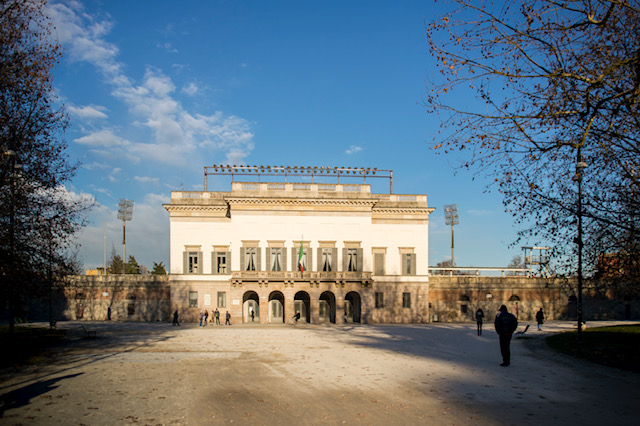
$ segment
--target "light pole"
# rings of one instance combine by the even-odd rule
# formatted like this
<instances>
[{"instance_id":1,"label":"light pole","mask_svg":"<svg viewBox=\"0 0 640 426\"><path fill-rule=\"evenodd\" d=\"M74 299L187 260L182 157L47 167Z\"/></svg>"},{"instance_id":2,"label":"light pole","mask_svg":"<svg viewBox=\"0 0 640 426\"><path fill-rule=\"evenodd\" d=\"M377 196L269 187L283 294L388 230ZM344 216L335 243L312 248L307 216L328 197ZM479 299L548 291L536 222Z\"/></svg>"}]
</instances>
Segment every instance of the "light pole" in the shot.
<instances>
[{"instance_id":1,"label":"light pole","mask_svg":"<svg viewBox=\"0 0 640 426\"><path fill-rule=\"evenodd\" d=\"M587 166L582 157L580 148L577 149L576 172L573 179L577 184L578 188L577 211L577 236L574 240L578 248L578 289L577 312L577 349L579 354L581 350L581 337L583 318L583 306L582 293L583 281L582 260L583 250L582 227L582 185L583 171Z\"/></svg>"},{"instance_id":2,"label":"light pole","mask_svg":"<svg viewBox=\"0 0 640 426\"><path fill-rule=\"evenodd\" d=\"M458 207L456 203L451 205L444 205L445 223L447 225L451 225L451 267L455 267L454 254L454 225L460 224L459 223Z\"/></svg>"},{"instance_id":3,"label":"light pole","mask_svg":"<svg viewBox=\"0 0 640 426\"><path fill-rule=\"evenodd\" d=\"M130 200L120 199L119 202L118 216L117 217L123 221L123 274L126 274L126 221L132 220L133 206L134 202Z\"/></svg>"},{"instance_id":4,"label":"light pole","mask_svg":"<svg viewBox=\"0 0 640 426\"><path fill-rule=\"evenodd\" d=\"M17 153L10 149L5 151L5 153L9 160L10 186L10 216L9 233L10 259L9 268L10 282L8 291L9 299L9 328L11 333L13 333L15 324L15 306L16 302L15 297L16 278L15 267L15 239L16 193L16 174L23 166L17 162Z\"/></svg>"}]
</instances>

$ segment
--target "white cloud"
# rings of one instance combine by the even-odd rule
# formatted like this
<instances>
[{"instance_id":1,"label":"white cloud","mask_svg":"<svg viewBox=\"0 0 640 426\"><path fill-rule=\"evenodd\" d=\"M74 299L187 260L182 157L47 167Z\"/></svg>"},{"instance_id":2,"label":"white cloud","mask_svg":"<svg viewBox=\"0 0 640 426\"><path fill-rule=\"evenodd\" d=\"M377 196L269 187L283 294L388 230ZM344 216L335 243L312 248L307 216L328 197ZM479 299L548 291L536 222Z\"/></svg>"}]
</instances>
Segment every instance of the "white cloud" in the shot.
<instances>
[{"instance_id":1,"label":"white cloud","mask_svg":"<svg viewBox=\"0 0 640 426\"><path fill-rule=\"evenodd\" d=\"M164 42L166 43L159 43L158 42L157 47L165 50L170 53L177 53L178 51L178 49L174 47L172 43L168 42Z\"/></svg>"},{"instance_id":2,"label":"white cloud","mask_svg":"<svg viewBox=\"0 0 640 426\"><path fill-rule=\"evenodd\" d=\"M349 155L354 154L363 150L363 148L359 146L353 145L352 145L344 152Z\"/></svg>"},{"instance_id":3,"label":"white cloud","mask_svg":"<svg viewBox=\"0 0 640 426\"><path fill-rule=\"evenodd\" d=\"M186 94L189 96L195 96L199 91L199 87L194 83L192 82L182 88L181 92Z\"/></svg>"},{"instance_id":4,"label":"white cloud","mask_svg":"<svg viewBox=\"0 0 640 426\"><path fill-rule=\"evenodd\" d=\"M155 178L138 176L134 176L134 180L141 183L149 183L158 184L159 182L159 178Z\"/></svg>"},{"instance_id":5,"label":"white cloud","mask_svg":"<svg viewBox=\"0 0 640 426\"><path fill-rule=\"evenodd\" d=\"M143 153L145 160L184 166L192 162L194 151L200 149L208 150L199 154L199 158L212 157L211 150L219 151L238 162L245 158L253 149L251 126L249 122L237 116L227 116L220 111L208 116L190 113L175 96L176 88L172 80L159 69L148 67L140 84L136 84L124 72L125 67L117 61L118 47L103 38L112 30L112 24L107 20L99 21L86 13L82 3L72 1L64 3L56 3L48 6L48 11L57 30L58 41L65 47L72 60L89 62L97 68L109 84L113 86L111 95L125 103L133 117L129 124L144 126L151 131L151 139L134 144L106 129L90 133L74 141L94 147L119 147L123 150L116 157L106 152L107 157L118 158L124 157L135 163L139 161ZM179 92L192 96L200 89L192 82ZM100 109L88 110L76 112L97 115ZM193 116L198 123L194 123Z\"/></svg>"},{"instance_id":6,"label":"white cloud","mask_svg":"<svg viewBox=\"0 0 640 426\"><path fill-rule=\"evenodd\" d=\"M67 108L71 114L81 119L86 121L90 121L100 119L105 119L108 117L106 113L105 115L106 108L98 106L90 106L86 106L80 107L70 106Z\"/></svg>"},{"instance_id":7,"label":"white cloud","mask_svg":"<svg viewBox=\"0 0 640 426\"><path fill-rule=\"evenodd\" d=\"M90 133L82 137L75 139L74 142L84 145L95 147L101 147L105 148L122 146L129 145L129 142L123 139L116 135L110 130L105 129L91 133Z\"/></svg>"}]
</instances>

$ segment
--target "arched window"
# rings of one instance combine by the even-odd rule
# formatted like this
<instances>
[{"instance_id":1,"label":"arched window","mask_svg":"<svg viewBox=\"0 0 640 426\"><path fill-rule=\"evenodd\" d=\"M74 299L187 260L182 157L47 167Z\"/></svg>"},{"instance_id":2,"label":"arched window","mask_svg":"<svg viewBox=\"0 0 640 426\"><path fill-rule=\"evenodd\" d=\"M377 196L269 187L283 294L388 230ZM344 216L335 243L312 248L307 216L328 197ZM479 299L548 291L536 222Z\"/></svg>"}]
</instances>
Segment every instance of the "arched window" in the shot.
<instances>
[{"instance_id":1,"label":"arched window","mask_svg":"<svg viewBox=\"0 0 640 426\"><path fill-rule=\"evenodd\" d=\"M468 302L470 300L468 296L464 295L461 295L459 299L459 301L464 302Z\"/></svg>"},{"instance_id":2,"label":"arched window","mask_svg":"<svg viewBox=\"0 0 640 426\"><path fill-rule=\"evenodd\" d=\"M509 300L511 302L520 301L520 298L516 295L512 295Z\"/></svg>"}]
</instances>

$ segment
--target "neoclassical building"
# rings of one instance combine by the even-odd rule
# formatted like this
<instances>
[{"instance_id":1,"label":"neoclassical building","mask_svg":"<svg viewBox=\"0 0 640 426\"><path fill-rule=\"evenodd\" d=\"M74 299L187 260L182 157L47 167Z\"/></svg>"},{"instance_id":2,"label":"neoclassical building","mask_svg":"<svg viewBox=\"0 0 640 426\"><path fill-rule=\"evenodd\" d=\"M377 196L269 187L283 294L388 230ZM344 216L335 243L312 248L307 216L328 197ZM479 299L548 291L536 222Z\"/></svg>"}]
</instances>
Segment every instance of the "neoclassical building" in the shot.
<instances>
[{"instance_id":1,"label":"neoclassical building","mask_svg":"<svg viewBox=\"0 0 640 426\"><path fill-rule=\"evenodd\" d=\"M428 222L431 211L425 194L398 195L392 192L392 171L355 168L215 166L205 168L205 191L172 191L170 203L164 205L170 215L170 258L171 304L182 312L183 317L196 317L201 310L219 310L222 317L228 310L235 322L288 323L297 312L301 320L312 323L377 322L428 322ZM207 177L220 174L233 176L230 191L207 191ZM372 193L367 180L381 177L389 180L389 193ZM347 177L357 177L365 183L343 183Z\"/></svg>"}]
</instances>

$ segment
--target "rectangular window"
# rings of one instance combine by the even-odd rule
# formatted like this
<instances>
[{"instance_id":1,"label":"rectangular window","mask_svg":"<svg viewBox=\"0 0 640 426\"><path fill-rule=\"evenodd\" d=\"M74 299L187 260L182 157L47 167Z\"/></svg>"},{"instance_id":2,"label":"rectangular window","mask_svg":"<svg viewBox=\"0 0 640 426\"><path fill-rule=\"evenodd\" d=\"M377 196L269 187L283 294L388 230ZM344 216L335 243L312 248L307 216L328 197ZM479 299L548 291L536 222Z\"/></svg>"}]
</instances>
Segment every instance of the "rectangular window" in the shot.
<instances>
[{"instance_id":1,"label":"rectangular window","mask_svg":"<svg viewBox=\"0 0 640 426\"><path fill-rule=\"evenodd\" d=\"M327 272L331 272L332 270L333 258L333 249L331 248L323 248L322 251L322 271Z\"/></svg>"},{"instance_id":2,"label":"rectangular window","mask_svg":"<svg viewBox=\"0 0 640 426\"><path fill-rule=\"evenodd\" d=\"M411 308L411 293L405 292L403 292L402 297L402 307L405 308Z\"/></svg>"},{"instance_id":3,"label":"rectangular window","mask_svg":"<svg viewBox=\"0 0 640 426\"><path fill-rule=\"evenodd\" d=\"M348 267L347 266L347 271L358 271L358 262L357 249L347 249L347 255L348 259L347 263Z\"/></svg>"},{"instance_id":4,"label":"rectangular window","mask_svg":"<svg viewBox=\"0 0 640 426\"><path fill-rule=\"evenodd\" d=\"M374 274L377 275L384 275L385 273L384 265L385 261L385 254L383 253L375 253L374 256L374 264L375 262L374 269Z\"/></svg>"},{"instance_id":5,"label":"rectangular window","mask_svg":"<svg viewBox=\"0 0 640 426\"><path fill-rule=\"evenodd\" d=\"M188 268L187 272L191 274L196 274L199 272L198 257L198 252L188 252Z\"/></svg>"},{"instance_id":6,"label":"rectangular window","mask_svg":"<svg viewBox=\"0 0 640 426\"><path fill-rule=\"evenodd\" d=\"M217 292L217 306L220 308L226 308L226 292Z\"/></svg>"},{"instance_id":7,"label":"rectangular window","mask_svg":"<svg viewBox=\"0 0 640 426\"><path fill-rule=\"evenodd\" d=\"M250 248L245 248L245 261L244 270L249 271L256 271L257 255L256 248L254 247L248 247Z\"/></svg>"},{"instance_id":8,"label":"rectangular window","mask_svg":"<svg viewBox=\"0 0 640 426\"><path fill-rule=\"evenodd\" d=\"M375 295L375 308L383 308L384 306L384 294L381 292L376 292Z\"/></svg>"},{"instance_id":9,"label":"rectangular window","mask_svg":"<svg viewBox=\"0 0 640 426\"><path fill-rule=\"evenodd\" d=\"M272 248L270 249L271 263L271 271L282 271L282 248Z\"/></svg>"},{"instance_id":10,"label":"rectangular window","mask_svg":"<svg viewBox=\"0 0 640 426\"><path fill-rule=\"evenodd\" d=\"M192 308L197 308L198 306L198 293L195 291L190 291L189 294L189 307Z\"/></svg>"},{"instance_id":11,"label":"rectangular window","mask_svg":"<svg viewBox=\"0 0 640 426\"><path fill-rule=\"evenodd\" d=\"M407 275L411 275L411 270L412 264L411 260L412 255L410 254L405 254L404 257L405 258L404 265L404 274Z\"/></svg>"},{"instance_id":12,"label":"rectangular window","mask_svg":"<svg viewBox=\"0 0 640 426\"><path fill-rule=\"evenodd\" d=\"M227 264L227 253L225 252L217 252L216 255L216 273L219 274L224 274L228 273Z\"/></svg>"}]
</instances>

